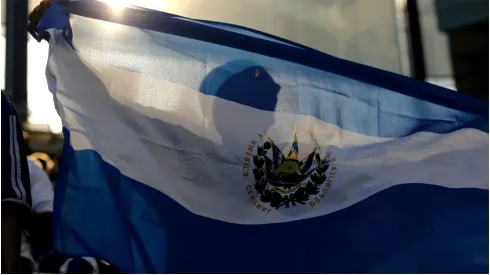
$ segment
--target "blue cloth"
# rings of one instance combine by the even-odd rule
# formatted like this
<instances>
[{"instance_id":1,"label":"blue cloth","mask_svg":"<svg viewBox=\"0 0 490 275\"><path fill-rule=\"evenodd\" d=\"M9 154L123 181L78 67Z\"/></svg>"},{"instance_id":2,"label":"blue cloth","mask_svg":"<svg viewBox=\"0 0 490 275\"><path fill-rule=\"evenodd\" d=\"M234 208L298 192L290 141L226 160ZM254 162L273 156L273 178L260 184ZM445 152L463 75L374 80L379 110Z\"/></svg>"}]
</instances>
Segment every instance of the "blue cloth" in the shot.
<instances>
[{"instance_id":1,"label":"blue cloth","mask_svg":"<svg viewBox=\"0 0 490 275\"><path fill-rule=\"evenodd\" d=\"M65 143L60 174L55 188L54 231L56 251L72 256L91 256L109 261L122 273L473 273L488 272L488 104L455 92L387 72L335 58L300 45L237 26L188 19L160 12L130 8L117 15L102 3L95 1L75 1L66 6L62 3L54 4L42 19L38 29L39 37L47 30L51 35L47 79L64 126Z\"/></svg>"}]
</instances>

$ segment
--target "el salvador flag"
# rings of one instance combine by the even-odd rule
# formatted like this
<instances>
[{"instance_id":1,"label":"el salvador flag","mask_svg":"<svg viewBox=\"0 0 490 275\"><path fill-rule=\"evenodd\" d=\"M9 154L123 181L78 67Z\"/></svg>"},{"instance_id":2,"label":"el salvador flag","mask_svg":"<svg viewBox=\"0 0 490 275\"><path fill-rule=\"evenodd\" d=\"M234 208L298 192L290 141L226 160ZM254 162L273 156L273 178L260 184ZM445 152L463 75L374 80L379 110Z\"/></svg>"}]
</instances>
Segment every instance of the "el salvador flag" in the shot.
<instances>
[{"instance_id":1,"label":"el salvador flag","mask_svg":"<svg viewBox=\"0 0 490 275\"><path fill-rule=\"evenodd\" d=\"M35 34L39 37L49 36L50 51L46 72L47 80L64 127L65 144L60 178L56 186L54 233L56 251L73 256L92 256L111 262L122 273L488 273L488 166L488 104L458 93L391 73L336 58L298 44L252 30L227 24L189 19L157 11L128 7L116 14L101 1L60 1L52 5L41 21Z\"/></svg>"}]
</instances>

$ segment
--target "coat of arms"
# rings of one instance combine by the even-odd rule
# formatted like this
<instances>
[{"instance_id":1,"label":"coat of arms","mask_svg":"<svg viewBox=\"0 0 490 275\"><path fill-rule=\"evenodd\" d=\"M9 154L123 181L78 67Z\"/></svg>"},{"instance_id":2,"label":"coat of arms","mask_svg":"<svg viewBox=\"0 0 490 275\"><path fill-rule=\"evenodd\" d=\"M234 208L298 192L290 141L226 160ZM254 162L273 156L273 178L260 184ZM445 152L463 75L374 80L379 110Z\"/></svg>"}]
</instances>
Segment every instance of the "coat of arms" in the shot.
<instances>
[{"instance_id":1,"label":"coat of arms","mask_svg":"<svg viewBox=\"0 0 490 275\"><path fill-rule=\"evenodd\" d=\"M329 168L331 160L328 154L326 158L320 158L319 149L317 145L305 158L298 160L299 148L297 134L294 134L293 143L286 158L282 152L276 145L272 139L268 137L262 146L258 146L256 155L253 156L253 162L254 166L253 171L255 182L254 187L260 197L260 201L267 203L273 208L279 209L284 205L287 209L290 205L295 206L298 204L304 205L312 195L316 195L320 192L320 188L327 178L326 173Z\"/></svg>"}]
</instances>

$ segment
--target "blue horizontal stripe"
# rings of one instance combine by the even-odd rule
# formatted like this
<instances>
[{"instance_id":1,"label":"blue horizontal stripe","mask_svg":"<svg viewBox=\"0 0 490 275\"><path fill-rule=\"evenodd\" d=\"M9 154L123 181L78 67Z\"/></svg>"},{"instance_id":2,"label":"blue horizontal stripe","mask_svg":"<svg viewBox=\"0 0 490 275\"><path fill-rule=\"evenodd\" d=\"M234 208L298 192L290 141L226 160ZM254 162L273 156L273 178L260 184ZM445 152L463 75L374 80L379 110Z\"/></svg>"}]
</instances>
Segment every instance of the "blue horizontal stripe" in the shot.
<instances>
[{"instance_id":1,"label":"blue horizontal stripe","mask_svg":"<svg viewBox=\"0 0 490 275\"><path fill-rule=\"evenodd\" d=\"M69 132L65 129L66 142L64 151L62 168L56 190L54 226L56 250L71 255L90 255L110 261L123 273L348 273L488 273L488 254L489 211L488 190L468 189L451 189L423 184L406 184L387 189L351 207L325 216L288 223L261 225L240 225L227 223L195 215L165 195L143 184L124 176L114 167L103 161L97 153L91 150L76 151L69 145Z\"/></svg>"}]
</instances>

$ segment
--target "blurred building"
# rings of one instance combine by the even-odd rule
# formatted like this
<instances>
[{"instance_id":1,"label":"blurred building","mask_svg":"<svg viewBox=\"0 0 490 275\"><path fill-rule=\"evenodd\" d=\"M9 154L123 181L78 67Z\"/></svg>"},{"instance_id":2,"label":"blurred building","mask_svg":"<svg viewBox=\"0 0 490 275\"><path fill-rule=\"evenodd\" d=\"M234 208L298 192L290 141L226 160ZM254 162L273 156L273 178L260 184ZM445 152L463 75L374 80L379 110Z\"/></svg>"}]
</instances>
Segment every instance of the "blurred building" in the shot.
<instances>
[{"instance_id":1,"label":"blurred building","mask_svg":"<svg viewBox=\"0 0 490 275\"><path fill-rule=\"evenodd\" d=\"M458 91L470 94L474 96L488 101L489 93L489 25L489 0L436 0L436 9L439 29L447 35L449 41L450 55L450 61L453 68L453 74Z\"/></svg>"},{"instance_id":2,"label":"blurred building","mask_svg":"<svg viewBox=\"0 0 490 275\"><path fill-rule=\"evenodd\" d=\"M420 78L432 83L488 99L488 0L302 0L110 0L106 2L129 2L133 4L194 18L232 23L256 29L292 40L335 56L397 73ZM17 82L18 90L6 88L10 93L18 93L16 102L21 110L25 109L32 144L36 143L36 150L59 150L61 145L61 122L56 113L44 74L48 50L47 42L37 43L34 39L26 38L27 45L22 46L25 32L15 35L7 34L7 29L26 29L23 19L41 0L2 0L2 34L0 45L0 87L6 89L5 75L12 76L13 67L22 72L22 58L16 60L11 53L6 55L7 37L17 37L19 46L12 50L18 54L27 51L27 64L24 68L25 79L24 88ZM19 24L17 28L6 28L7 21ZM13 12L13 3L21 10ZM22 89L26 90L27 98L23 98Z\"/></svg>"}]
</instances>

